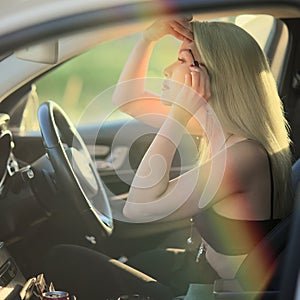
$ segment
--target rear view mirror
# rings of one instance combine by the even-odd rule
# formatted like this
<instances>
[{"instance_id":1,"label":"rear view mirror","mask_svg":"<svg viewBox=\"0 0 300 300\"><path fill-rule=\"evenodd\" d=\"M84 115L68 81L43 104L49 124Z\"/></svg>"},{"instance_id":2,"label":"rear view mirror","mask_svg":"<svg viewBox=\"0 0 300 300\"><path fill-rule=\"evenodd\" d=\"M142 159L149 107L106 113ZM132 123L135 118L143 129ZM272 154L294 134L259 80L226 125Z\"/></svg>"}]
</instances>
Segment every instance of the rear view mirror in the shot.
<instances>
[{"instance_id":1,"label":"rear view mirror","mask_svg":"<svg viewBox=\"0 0 300 300\"><path fill-rule=\"evenodd\" d=\"M54 40L56 41L48 41L37 45L33 45L17 51L13 54L18 58L24 60L41 63L49 64L53 64L57 63L58 59L58 40Z\"/></svg>"}]
</instances>

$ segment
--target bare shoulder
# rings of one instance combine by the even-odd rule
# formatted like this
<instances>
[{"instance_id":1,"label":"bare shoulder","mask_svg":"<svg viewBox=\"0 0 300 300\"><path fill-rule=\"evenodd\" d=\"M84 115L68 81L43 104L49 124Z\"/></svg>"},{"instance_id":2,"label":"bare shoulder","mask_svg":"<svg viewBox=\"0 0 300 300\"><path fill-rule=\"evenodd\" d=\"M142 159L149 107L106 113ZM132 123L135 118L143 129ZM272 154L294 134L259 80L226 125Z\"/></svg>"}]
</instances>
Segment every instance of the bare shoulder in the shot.
<instances>
[{"instance_id":1,"label":"bare shoulder","mask_svg":"<svg viewBox=\"0 0 300 300\"><path fill-rule=\"evenodd\" d=\"M255 176L259 174L260 176L267 173L269 169L269 161L267 153L263 146L259 143L253 140L248 139L236 143L232 145L227 148L227 157L229 165L243 178L244 177L249 180L251 176L255 175Z\"/></svg>"},{"instance_id":2,"label":"bare shoulder","mask_svg":"<svg viewBox=\"0 0 300 300\"><path fill-rule=\"evenodd\" d=\"M220 213L233 218L244 219L260 219L260 220L268 218L270 211L270 202L265 200L270 198L271 193L270 186L270 169L268 155L263 146L259 143L252 140L244 140L246 139L237 142L235 141L230 145L228 145L227 150L226 168L225 172L223 188L218 194L220 202L215 205L215 209ZM247 207L247 209L239 209L242 207ZM241 200L243 200L243 206L241 206Z\"/></svg>"},{"instance_id":3,"label":"bare shoulder","mask_svg":"<svg viewBox=\"0 0 300 300\"><path fill-rule=\"evenodd\" d=\"M247 139L240 141L233 144L228 147L227 149L230 156L232 155L236 156L237 159L248 158L259 159L257 160L264 159L262 160L268 159L266 150L265 149L259 142L253 140Z\"/></svg>"}]
</instances>

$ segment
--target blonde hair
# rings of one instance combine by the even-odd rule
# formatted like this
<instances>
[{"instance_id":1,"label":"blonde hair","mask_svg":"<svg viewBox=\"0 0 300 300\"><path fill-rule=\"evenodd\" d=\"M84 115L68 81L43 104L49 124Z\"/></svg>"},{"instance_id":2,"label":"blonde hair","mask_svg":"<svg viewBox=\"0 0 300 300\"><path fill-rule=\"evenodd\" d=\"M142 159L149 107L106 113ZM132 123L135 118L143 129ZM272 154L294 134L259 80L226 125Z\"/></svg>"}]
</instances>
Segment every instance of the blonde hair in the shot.
<instances>
[{"instance_id":1,"label":"blonde hair","mask_svg":"<svg viewBox=\"0 0 300 300\"><path fill-rule=\"evenodd\" d=\"M224 129L231 133L258 141L266 150L270 159L274 187L273 191L274 217L279 218L286 216L291 210L293 206L293 199L291 189L291 163L290 142L287 123L284 115L282 102L278 94L276 83L264 54L257 42L243 29L231 23L219 22L193 22L193 27L195 43L203 62L207 68L210 77L211 93L210 104Z\"/></svg>"}]
</instances>

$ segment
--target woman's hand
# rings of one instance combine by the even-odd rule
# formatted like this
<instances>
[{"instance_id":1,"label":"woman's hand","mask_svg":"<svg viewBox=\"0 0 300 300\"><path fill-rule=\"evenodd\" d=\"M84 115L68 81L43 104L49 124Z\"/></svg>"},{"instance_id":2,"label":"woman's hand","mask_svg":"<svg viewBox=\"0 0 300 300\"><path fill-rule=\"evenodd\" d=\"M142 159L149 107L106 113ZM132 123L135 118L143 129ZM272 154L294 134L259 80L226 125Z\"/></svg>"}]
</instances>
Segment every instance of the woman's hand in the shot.
<instances>
[{"instance_id":1,"label":"woman's hand","mask_svg":"<svg viewBox=\"0 0 300 300\"><path fill-rule=\"evenodd\" d=\"M149 41L156 41L169 34L180 40L188 39L193 40L192 26L190 23L193 17L185 17L181 16L176 18L171 19L167 18L162 18L157 20L149 27L145 30L144 34L144 38Z\"/></svg>"},{"instance_id":2,"label":"woman's hand","mask_svg":"<svg viewBox=\"0 0 300 300\"><path fill-rule=\"evenodd\" d=\"M210 82L208 73L206 67L203 65L198 66L200 67L190 66L190 73L185 74L185 80L184 85L178 95L173 104L171 109L170 116L178 121L183 125L186 126L189 121L192 117L200 108L202 106L207 103L211 95L210 88Z\"/></svg>"}]
</instances>

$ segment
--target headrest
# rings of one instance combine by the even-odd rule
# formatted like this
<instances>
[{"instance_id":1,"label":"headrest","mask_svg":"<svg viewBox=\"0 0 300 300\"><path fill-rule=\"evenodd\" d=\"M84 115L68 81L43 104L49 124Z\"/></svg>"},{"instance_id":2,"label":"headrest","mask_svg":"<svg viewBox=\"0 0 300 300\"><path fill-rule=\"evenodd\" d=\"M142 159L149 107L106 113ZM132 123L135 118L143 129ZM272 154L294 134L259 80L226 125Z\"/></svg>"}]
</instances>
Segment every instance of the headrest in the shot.
<instances>
[{"instance_id":1,"label":"headrest","mask_svg":"<svg viewBox=\"0 0 300 300\"><path fill-rule=\"evenodd\" d=\"M235 24L239 26L248 32L258 43L262 49L265 53L269 61L271 69L277 83L278 87L280 87L283 74L285 70L287 50L288 50L288 41L289 39L288 30L285 24L281 20L277 19L270 15L241 15L236 17Z\"/></svg>"}]
</instances>

